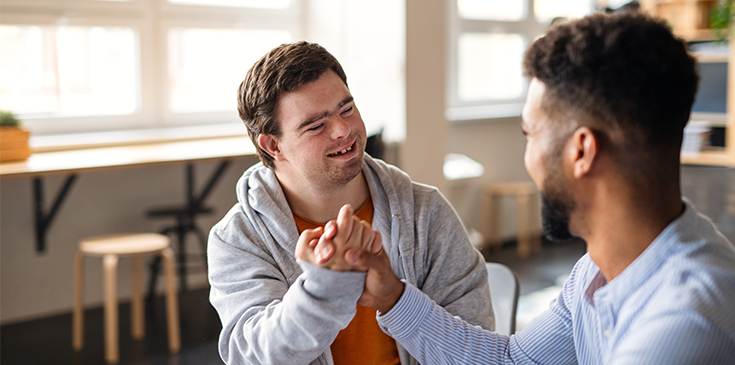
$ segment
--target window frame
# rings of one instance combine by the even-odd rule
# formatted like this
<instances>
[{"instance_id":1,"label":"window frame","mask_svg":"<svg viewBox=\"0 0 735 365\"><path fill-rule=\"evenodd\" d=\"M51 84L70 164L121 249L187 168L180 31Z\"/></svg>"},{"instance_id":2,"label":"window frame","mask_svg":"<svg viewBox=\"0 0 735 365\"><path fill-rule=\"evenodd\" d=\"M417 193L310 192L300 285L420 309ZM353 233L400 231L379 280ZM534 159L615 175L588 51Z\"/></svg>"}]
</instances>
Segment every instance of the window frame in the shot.
<instances>
[{"instance_id":1,"label":"window frame","mask_svg":"<svg viewBox=\"0 0 735 365\"><path fill-rule=\"evenodd\" d=\"M548 26L547 21L540 21L536 19L534 7L534 0L523 0L524 12L520 20L512 21L465 19L460 17L458 10L458 0L447 0L448 25L447 80L445 118L450 122L459 122L483 119L490 119L520 116L526 97L528 86L528 80L523 79L522 92L517 98L498 100L487 99L483 100L466 101L459 99L458 90L459 38L462 33L517 34L521 35L524 41L523 49L527 48L535 39L544 34Z\"/></svg>"},{"instance_id":2,"label":"window frame","mask_svg":"<svg viewBox=\"0 0 735 365\"><path fill-rule=\"evenodd\" d=\"M173 113L169 110L168 67L168 48L167 41L169 29L183 27L217 29L269 29L288 30L292 35L292 40L301 39L304 32L302 17L302 0L293 0L287 9L272 9L204 6L171 4L166 0L135 0L127 2L114 2L83 0L3 0L0 4L0 25L40 25L116 26L132 28L136 37L138 64L138 80L137 111L127 115L74 116L26 118L23 123L37 135L97 132L120 130L165 128L213 124L241 123L235 111L187 113ZM234 100L236 90L232 90Z\"/></svg>"}]
</instances>

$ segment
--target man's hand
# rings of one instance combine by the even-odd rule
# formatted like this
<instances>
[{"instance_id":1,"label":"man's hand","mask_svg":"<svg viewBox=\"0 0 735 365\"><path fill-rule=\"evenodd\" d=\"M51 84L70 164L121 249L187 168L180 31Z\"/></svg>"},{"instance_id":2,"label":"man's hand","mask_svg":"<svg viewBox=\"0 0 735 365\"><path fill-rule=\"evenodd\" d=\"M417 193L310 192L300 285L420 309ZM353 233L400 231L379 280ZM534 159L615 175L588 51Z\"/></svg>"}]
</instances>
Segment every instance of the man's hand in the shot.
<instances>
[{"instance_id":1,"label":"man's hand","mask_svg":"<svg viewBox=\"0 0 735 365\"><path fill-rule=\"evenodd\" d=\"M383 314L387 313L399 299L403 292L405 286L392 271L389 258L382 245L382 236L367 223L356 218L350 205L346 205L341 208L336 221L329 221L323 229L305 230L299 238L296 249L296 257L318 266L340 271L367 271L367 275L364 292L357 302L361 305L374 308Z\"/></svg>"},{"instance_id":2,"label":"man's hand","mask_svg":"<svg viewBox=\"0 0 735 365\"><path fill-rule=\"evenodd\" d=\"M400 298L405 288L405 283L401 282L392 270L389 258L386 252L381 247L381 251L373 252L367 250L353 249L347 251L345 260L361 271L367 270L367 274L364 291L358 300L358 304L376 309L382 314L387 313L397 302Z\"/></svg>"},{"instance_id":3,"label":"man's hand","mask_svg":"<svg viewBox=\"0 0 735 365\"><path fill-rule=\"evenodd\" d=\"M347 204L341 208L336 221L328 221L324 228L306 230L300 235L295 252L296 257L318 266L338 271L366 271L366 269L361 270L345 261L345 253L352 249L359 251L364 250L370 250L374 245L382 250L382 243L379 232L373 230L370 225L354 216L354 212L351 206Z\"/></svg>"}]
</instances>

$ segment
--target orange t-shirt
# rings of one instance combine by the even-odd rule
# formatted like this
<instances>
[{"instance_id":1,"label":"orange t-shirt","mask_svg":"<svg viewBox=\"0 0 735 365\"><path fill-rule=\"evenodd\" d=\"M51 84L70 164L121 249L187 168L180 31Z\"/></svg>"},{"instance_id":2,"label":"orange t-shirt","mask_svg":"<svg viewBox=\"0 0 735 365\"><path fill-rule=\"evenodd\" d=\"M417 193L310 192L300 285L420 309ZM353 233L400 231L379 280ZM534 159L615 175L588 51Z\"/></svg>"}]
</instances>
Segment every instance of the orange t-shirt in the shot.
<instances>
[{"instance_id":1,"label":"orange t-shirt","mask_svg":"<svg viewBox=\"0 0 735 365\"><path fill-rule=\"evenodd\" d=\"M396 342L379 328L376 318L376 310L371 308L358 305L355 317L345 329L341 330L330 347L335 365L369 365L387 364L394 365L400 363ZM359 219L364 220L371 224L374 209L371 196L355 214ZM324 223L318 223L307 220L294 214L295 222L300 233L307 229L312 229L324 225Z\"/></svg>"}]
</instances>

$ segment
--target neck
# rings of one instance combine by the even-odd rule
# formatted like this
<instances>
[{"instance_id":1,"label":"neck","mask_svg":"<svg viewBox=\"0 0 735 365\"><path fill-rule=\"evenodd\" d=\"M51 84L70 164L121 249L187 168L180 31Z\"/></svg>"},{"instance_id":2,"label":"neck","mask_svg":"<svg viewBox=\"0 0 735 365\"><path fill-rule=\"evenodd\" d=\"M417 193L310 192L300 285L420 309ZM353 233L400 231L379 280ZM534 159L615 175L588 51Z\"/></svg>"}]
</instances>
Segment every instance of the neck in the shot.
<instances>
[{"instance_id":1,"label":"neck","mask_svg":"<svg viewBox=\"0 0 735 365\"><path fill-rule=\"evenodd\" d=\"M593 200L583 206L573 219L581 221L580 234L586 242L590 256L597 265L608 282L616 277L636 259L669 224L682 214L683 208L678 182L667 187L645 191L634 191L634 187L620 191L619 185L615 187L616 192L609 186L599 189Z\"/></svg>"},{"instance_id":2,"label":"neck","mask_svg":"<svg viewBox=\"0 0 735 365\"><path fill-rule=\"evenodd\" d=\"M279 179L285 195L291 209L293 213L303 218L320 223L325 223L330 220L336 219L339 211L342 206L349 203L355 211L361 207L366 201L369 196L369 189L362 171L357 176L348 183L340 187L335 188L333 187L327 188L299 185L301 184L291 184L287 181Z\"/></svg>"}]
</instances>

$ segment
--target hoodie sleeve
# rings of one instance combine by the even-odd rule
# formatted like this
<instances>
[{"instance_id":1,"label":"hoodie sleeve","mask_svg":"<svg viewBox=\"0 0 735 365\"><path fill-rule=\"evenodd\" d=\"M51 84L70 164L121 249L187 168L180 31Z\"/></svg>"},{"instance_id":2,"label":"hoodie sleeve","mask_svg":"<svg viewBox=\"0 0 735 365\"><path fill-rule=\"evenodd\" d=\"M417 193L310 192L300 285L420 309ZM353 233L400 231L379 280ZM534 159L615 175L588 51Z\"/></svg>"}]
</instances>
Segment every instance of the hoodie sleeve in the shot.
<instances>
[{"instance_id":1,"label":"hoodie sleeve","mask_svg":"<svg viewBox=\"0 0 735 365\"><path fill-rule=\"evenodd\" d=\"M223 328L219 340L219 353L226 364L309 364L327 350L340 330L346 327L352 319L356 310L356 302L363 290L365 274L353 272L335 272L298 261L303 271L289 287L288 274L284 274L281 268L283 263L277 261L279 256L268 251L275 248L268 246L253 233L254 229L236 206L210 233L208 248L209 279L211 287L210 300L220 316ZM288 265L295 266L293 260Z\"/></svg>"},{"instance_id":2,"label":"hoodie sleeve","mask_svg":"<svg viewBox=\"0 0 735 365\"><path fill-rule=\"evenodd\" d=\"M471 243L462 222L454 209L442 194L436 188L415 189L415 212L417 248L418 252L414 256L417 278L417 286L434 301L451 313L474 325L478 325L485 329L494 330L495 325L490 296L487 272L482 255ZM425 245L419 244L426 241Z\"/></svg>"}]
</instances>

